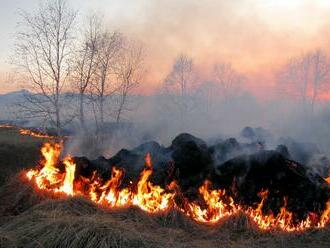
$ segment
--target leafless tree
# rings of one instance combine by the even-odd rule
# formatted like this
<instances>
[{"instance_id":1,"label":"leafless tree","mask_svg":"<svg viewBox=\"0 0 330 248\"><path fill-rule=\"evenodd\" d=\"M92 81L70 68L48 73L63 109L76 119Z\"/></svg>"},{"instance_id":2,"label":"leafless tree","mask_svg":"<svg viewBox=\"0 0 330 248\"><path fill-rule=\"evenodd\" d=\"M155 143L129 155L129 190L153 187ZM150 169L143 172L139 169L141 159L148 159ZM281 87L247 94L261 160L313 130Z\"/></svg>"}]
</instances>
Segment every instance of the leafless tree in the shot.
<instances>
[{"instance_id":1,"label":"leafless tree","mask_svg":"<svg viewBox=\"0 0 330 248\"><path fill-rule=\"evenodd\" d=\"M330 82L330 60L328 56L322 51L320 50L316 50L315 52L311 54L312 60L312 80L311 78L312 84L312 95L311 104L312 112L314 111L315 103L317 99L319 96L320 91L325 90L329 90Z\"/></svg>"},{"instance_id":2,"label":"leafless tree","mask_svg":"<svg viewBox=\"0 0 330 248\"><path fill-rule=\"evenodd\" d=\"M306 53L301 55L290 59L281 69L277 74L277 80L281 90L282 89L290 95L298 98L302 103L303 107L305 111L309 110L314 111L315 103L319 96L320 90L328 90L330 85L330 61L328 57L324 52L320 50L315 50L317 51Z\"/></svg>"},{"instance_id":3,"label":"leafless tree","mask_svg":"<svg viewBox=\"0 0 330 248\"><path fill-rule=\"evenodd\" d=\"M165 80L166 87L170 90L172 90L177 93L181 96L184 97L188 92L189 88L190 88L193 81L193 62L192 58L182 54L176 60L173 66L171 71Z\"/></svg>"},{"instance_id":4,"label":"leafless tree","mask_svg":"<svg viewBox=\"0 0 330 248\"><path fill-rule=\"evenodd\" d=\"M196 109L195 92L194 92L196 85L196 76L194 64L192 58L184 54L181 54L176 58L170 71L168 75L164 79L161 91L160 103L163 111L172 116L177 116L173 119L178 121L177 126L178 124L183 131L186 127L186 124L191 113Z\"/></svg>"},{"instance_id":5,"label":"leafless tree","mask_svg":"<svg viewBox=\"0 0 330 248\"><path fill-rule=\"evenodd\" d=\"M114 67L114 71L119 87L118 92L117 107L115 111L115 118L117 123L120 122L124 113L131 110L128 103L129 103L128 98L133 89L138 85L139 85L145 72L144 67L144 55L143 50L141 45L135 42L126 40L122 48Z\"/></svg>"},{"instance_id":6,"label":"leafless tree","mask_svg":"<svg viewBox=\"0 0 330 248\"><path fill-rule=\"evenodd\" d=\"M219 95L221 92L219 89L219 85L213 81L202 81L199 85L197 90L196 90L200 108L204 114L212 115L215 109L214 108L218 105L216 104L219 99Z\"/></svg>"},{"instance_id":7,"label":"leafless tree","mask_svg":"<svg viewBox=\"0 0 330 248\"><path fill-rule=\"evenodd\" d=\"M16 52L14 62L22 72L32 94L27 94L25 103L21 105L22 111L26 117L40 117L50 122L56 129L59 135L64 124L66 123L62 119L62 105L61 94L69 78L71 70L70 61L70 57L72 53L72 47L74 39L73 33L76 13L68 7L65 0L56 0L52 1L48 0L45 4L41 4L37 12L32 14L24 12L21 13L23 30L17 34L17 41Z\"/></svg>"},{"instance_id":8,"label":"leafless tree","mask_svg":"<svg viewBox=\"0 0 330 248\"><path fill-rule=\"evenodd\" d=\"M230 63L218 63L214 65L213 70L213 74L214 80L225 100L227 100L234 94L238 91L243 80L243 76L240 74L235 70L234 69Z\"/></svg>"},{"instance_id":9,"label":"leafless tree","mask_svg":"<svg viewBox=\"0 0 330 248\"><path fill-rule=\"evenodd\" d=\"M191 106L190 102L191 98L190 97L194 86L195 80L194 67L192 58L182 54L176 58L175 62L170 72L166 77L164 81L164 85L165 94L171 98L170 101L176 105L179 109L182 115L188 111Z\"/></svg>"},{"instance_id":10,"label":"leafless tree","mask_svg":"<svg viewBox=\"0 0 330 248\"><path fill-rule=\"evenodd\" d=\"M103 127L105 119L105 106L107 98L108 98L117 91L119 87L115 83L113 68L115 62L122 47L122 42L123 38L121 34L117 32L112 33L108 31L102 32L98 45L97 62L96 78L91 85L90 98L92 102L93 112L97 130Z\"/></svg>"},{"instance_id":11,"label":"leafless tree","mask_svg":"<svg viewBox=\"0 0 330 248\"><path fill-rule=\"evenodd\" d=\"M96 74L99 64L98 58L101 58L98 54L101 32L101 20L95 16L91 16L88 21L87 27L85 31L83 39L77 52L76 53L76 57L74 60L75 68L74 75L73 79L75 83L74 86L78 89L79 99L79 118L80 124L82 129L86 131L85 116L85 104L86 92L93 80L97 80Z\"/></svg>"},{"instance_id":12,"label":"leafless tree","mask_svg":"<svg viewBox=\"0 0 330 248\"><path fill-rule=\"evenodd\" d=\"M277 78L278 82L283 90L290 95L297 97L301 100L302 104L305 106L307 101L308 95L308 82L309 70L311 62L311 59L309 55L303 55L298 57L290 58L289 60L280 70L277 74Z\"/></svg>"}]
</instances>

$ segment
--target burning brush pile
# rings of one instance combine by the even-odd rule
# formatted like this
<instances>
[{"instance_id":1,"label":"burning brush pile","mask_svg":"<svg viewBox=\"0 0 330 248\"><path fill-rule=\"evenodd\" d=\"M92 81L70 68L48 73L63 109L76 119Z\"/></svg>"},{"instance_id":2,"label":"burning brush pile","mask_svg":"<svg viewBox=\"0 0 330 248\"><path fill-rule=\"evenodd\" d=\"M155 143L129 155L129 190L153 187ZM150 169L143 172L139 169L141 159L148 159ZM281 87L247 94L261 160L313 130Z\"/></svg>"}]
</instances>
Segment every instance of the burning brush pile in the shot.
<instances>
[{"instance_id":1,"label":"burning brush pile","mask_svg":"<svg viewBox=\"0 0 330 248\"><path fill-rule=\"evenodd\" d=\"M234 138L216 142L212 145L208 145L202 140L188 134L181 134L174 139L169 147L164 147L155 142L145 143L131 150L122 149L114 156L108 159L101 157L95 160L89 160L84 157L62 156L64 147L63 143L45 143L41 150L43 158L39 165L34 169L26 171L25 176L37 192L49 192L55 197L61 197L81 196L105 208L123 208L136 207L150 214L157 214L176 210L198 223L210 224L219 223L227 217L244 214L254 222L259 229L266 230L280 229L287 232L298 231L313 228L324 228L330 220L330 195L329 186L325 179L303 165L290 159L290 154L284 145L280 146L275 150L266 150L261 142L240 143Z\"/></svg>"}]
</instances>

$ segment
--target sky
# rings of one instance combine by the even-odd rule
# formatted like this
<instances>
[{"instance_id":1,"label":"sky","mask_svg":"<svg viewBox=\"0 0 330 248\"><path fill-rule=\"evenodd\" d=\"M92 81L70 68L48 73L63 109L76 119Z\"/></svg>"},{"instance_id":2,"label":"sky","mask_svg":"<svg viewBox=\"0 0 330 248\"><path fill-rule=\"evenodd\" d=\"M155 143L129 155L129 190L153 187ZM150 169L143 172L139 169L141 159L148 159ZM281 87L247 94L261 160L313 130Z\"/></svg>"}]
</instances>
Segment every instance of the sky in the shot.
<instances>
[{"instance_id":1,"label":"sky","mask_svg":"<svg viewBox=\"0 0 330 248\"><path fill-rule=\"evenodd\" d=\"M257 95L262 95L274 86L271 79L272 71L278 67L291 57L313 49L320 48L329 51L330 9L330 0L180 0L69 0L70 5L84 15L91 12L102 13L109 28L120 31L143 44L147 55L146 61L147 71L146 83L143 87L143 91L147 93L154 92L170 69L174 59L180 53L191 55L201 71L207 71L214 62L231 62L235 69L247 75L249 79L245 87ZM16 90L17 86L11 82L9 58L13 51L14 36L19 18L16 10L21 9L31 11L37 7L39 0L0 0L0 93Z\"/></svg>"}]
</instances>

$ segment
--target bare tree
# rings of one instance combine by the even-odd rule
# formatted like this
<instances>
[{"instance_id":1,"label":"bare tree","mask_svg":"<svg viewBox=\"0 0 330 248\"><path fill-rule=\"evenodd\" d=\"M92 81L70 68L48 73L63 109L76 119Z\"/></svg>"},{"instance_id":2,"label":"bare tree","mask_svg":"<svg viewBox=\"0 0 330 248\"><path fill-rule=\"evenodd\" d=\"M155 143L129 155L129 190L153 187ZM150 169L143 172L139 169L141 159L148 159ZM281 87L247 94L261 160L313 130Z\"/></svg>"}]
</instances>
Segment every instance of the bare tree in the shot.
<instances>
[{"instance_id":1,"label":"bare tree","mask_svg":"<svg viewBox=\"0 0 330 248\"><path fill-rule=\"evenodd\" d=\"M328 57L324 52L320 50L316 50L315 52L311 54L312 60L312 96L311 103L312 113L314 110L315 102L319 96L319 92L322 90L329 90L330 82L330 61Z\"/></svg>"},{"instance_id":2,"label":"bare tree","mask_svg":"<svg viewBox=\"0 0 330 248\"><path fill-rule=\"evenodd\" d=\"M182 54L176 58L175 62L170 72L166 77L164 81L164 88L165 92L171 99L170 101L174 103L179 109L182 114L186 113L190 107L190 100L191 93L193 89L194 83L195 82L194 67L192 58Z\"/></svg>"},{"instance_id":3,"label":"bare tree","mask_svg":"<svg viewBox=\"0 0 330 248\"><path fill-rule=\"evenodd\" d=\"M79 118L80 124L82 129L86 131L85 118L85 112L84 107L86 95L86 92L93 80L96 80L96 74L99 64L98 57L99 59L98 53L101 31L100 29L101 23L100 19L95 16L91 16L86 29L85 34L79 49L76 54L75 63L75 74L73 79L76 83L74 84L78 90L79 96Z\"/></svg>"},{"instance_id":4,"label":"bare tree","mask_svg":"<svg viewBox=\"0 0 330 248\"><path fill-rule=\"evenodd\" d=\"M213 111L216 109L213 109L217 106L216 103L219 98L219 94L222 92L219 89L219 85L213 81L202 81L199 85L196 92L197 98L198 96L199 104L200 108L204 114L212 115Z\"/></svg>"},{"instance_id":5,"label":"bare tree","mask_svg":"<svg viewBox=\"0 0 330 248\"><path fill-rule=\"evenodd\" d=\"M59 135L64 124L66 123L62 119L62 113L61 94L67 82L71 72L70 57L72 53L74 22L77 14L68 7L65 0L55 0L53 1L48 1L45 5L41 5L36 13L31 14L24 12L21 13L24 27L23 31L17 34L17 41L16 53L14 63L18 65L33 94L26 94L26 102L21 105L23 113L28 117L40 117L50 122L56 129Z\"/></svg>"},{"instance_id":6,"label":"bare tree","mask_svg":"<svg viewBox=\"0 0 330 248\"><path fill-rule=\"evenodd\" d=\"M126 41L120 53L116 63L114 67L114 72L116 76L117 80L119 84L119 94L117 108L115 112L115 118L117 123L120 122L125 111L129 111L131 109L128 105L128 98L133 89L140 83L144 73L144 56L142 46L131 41Z\"/></svg>"},{"instance_id":7,"label":"bare tree","mask_svg":"<svg viewBox=\"0 0 330 248\"><path fill-rule=\"evenodd\" d=\"M302 103L305 112L310 109L312 113L314 111L315 103L319 96L320 90L326 90L329 88L330 64L330 60L324 52L320 50L316 50L316 51L303 54L300 56L292 58L285 64L277 74L277 80L280 88L285 90L289 95L293 96L298 97Z\"/></svg>"},{"instance_id":8,"label":"bare tree","mask_svg":"<svg viewBox=\"0 0 330 248\"><path fill-rule=\"evenodd\" d=\"M193 59L187 55L181 54L175 60L170 72L165 78L163 82L161 98L160 99L163 111L167 111L171 115L178 115L174 119L179 121L180 128L185 130L187 119L190 114L196 107L195 94L194 90L196 85L196 77Z\"/></svg>"},{"instance_id":9,"label":"bare tree","mask_svg":"<svg viewBox=\"0 0 330 248\"><path fill-rule=\"evenodd\" d=\"M176 60L169 75L166 77L165 82L167 88L172 90L179 94L180 96L184 97L188 92L189 88L190 88L193 81L193 62L192 58L182 54Z\"/></svg>"},{"instance_id":10,"label":"bare tree","mask_svg":"<svg viewBox=\"0 0 330 248\"><path fill-rule=\"evenodd\" d=\"M225 100L226 100L238 91L243 80L243 76L236 72L230 63L219 63L214 65L213 70L213 74L214 80L217 85L220 89L220 91L223 95Z\"/></svg>"},{"instance_id":11,"label":"bare tree","mask_svg":"<svg viewBox=\"0 0 330 248\"><path fill-rule=\"evenodd\" d=\"M115 83L114 77L113 66L121 48L123 39L121 34L116 32L112 33L108 31L106 31L101 34L100 40L98 44L98 48L97 57L98 64L96 72L97 77L93 81L91 85L90 98L92 100L92 104L95 122L97 131L104 125L105 117L105 107L106 101L114 92L118 91L118 87Z\"/></svg>"},{"instance_id":12,"label":"bare tree","mask_svg":"<svg viewBox=\"0 0 330 248\"><path fill-rule=\"evenodd\" d=\"M290 59L277 74L277 79L282 89L283 89L290 95L297 97L300 99L304 107L305 107L307 101L308 95L308 82L309 70L311 62L311 57L308 55L304 55L296 57Z\"/></svg>"}]
</instances>

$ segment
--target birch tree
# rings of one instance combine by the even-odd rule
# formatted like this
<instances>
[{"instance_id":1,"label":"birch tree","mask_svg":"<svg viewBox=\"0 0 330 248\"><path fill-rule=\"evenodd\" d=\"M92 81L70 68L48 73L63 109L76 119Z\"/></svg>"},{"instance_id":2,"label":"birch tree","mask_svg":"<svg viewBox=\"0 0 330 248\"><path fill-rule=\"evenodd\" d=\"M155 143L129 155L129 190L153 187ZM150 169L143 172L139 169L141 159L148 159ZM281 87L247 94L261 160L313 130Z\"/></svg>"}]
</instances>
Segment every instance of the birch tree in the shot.
<instances>
[{"instance_id":1,"label":"birch tree","mask_svg":"<svg viewBox=\"0 0 330 248\"><path fill-rule=\"evenodd\" d=\"M305 112L311 111L313 113L317 100L322 92L329 90L330 86L330 61L326 53L321 50L317 50L312 52L306 53L296 57L290 58L277 74L277 81L280 88L290 95L295 97L302 102L301 103Z\"/></svg>"},{"instance_id":2,"label":"birch tree","mask_svg":"<svg viewBox=\"0 0 330 248\"><path fill-rule=\"evenodd\" d=\"M187 111L189 107L189 96L192 90L194 82L194 67L192 58L191 58L186 55L182 54L183 55L178 56L175 61L170 72L166 77L164 81L164 85L165 91L168 95L172 97L172 101L180 108L181 112Z\"/></svg>"},{"instance_id":3,"label":"birch tree","mask_svg":"<svg viewBox=\"0 0 330 248\"><path fill-rule=\"evenodd\" d=\"M76 16L76 12L69 8L65 0L54 0L41 4L36 12L33 13L21 12L23 30L17 34L17 46L16 44L14 63L18 66L20 71L23 75L26 83L25 87L32 91L32 94L26 94L25 101L21 106L21 110L25 117L33 118L38 117L48 121L56 130L58 135L61 133L62 127L66 124L66 120L62 120L63 110L61 95L68 81L71 71L71 66L70 64L74 39L73 33Z\"/></svg>"},{"instance_id":4,"label":"birch tree","mask_svg":"<svg viewBox=\"0 0 330 248\"><path fill-rule=\"evenodd\" d=\"M117 80L119 86L117 94L117 106L115 112L115 117L116 123L119 123L126 112L131 110L129 104L129 97L135 87L139 85L143 77L144 71L144 55L143 51L142 46L132 41L126 41L122 48L114 67L114 72L116 76Z\"/></svg>"},{"instance_id":5,"label":"birch tree","mask_svg":"<svg viewBox=\"0 0 330 248\"><path fill-rule=\"evenodd\" d=\"M92 102L93 112L97 130L101 129L104 125L105 120L106 116L106 102L109 97L119 90L119 86L115 82L113 67L116 60L118 56L119 52L122 47L123 38L121 34L117 32L112 33L108 31L103 31L98 44L97 61L96 78L91 85L90 98Z\"/></svg>"},{"instance_id":6,"label":"birch tree","mask_svg":"<svg viewBox=\"0 0 330 248\"><path fill-rule=\"evenodd\" d=\"M230 63L218 63L214 65L213 70L213 79L218 87L225 100L227 100L232 96L237 93L243 81L243 76L241 75L236 71L234 69Z\"/></svg>"},{"instance_id":7,"label":"birch tree","mask_svg":"<svg viewBox=\"0 0 330 248\"><path fill-rule=\"evenodd\" d=\"M95 79L96 81L96 74L99 64L98 58L99 58L98 52L100 40L101 32L100 28L101 24L101 20L95 16L91 16L88 21L87 29L85 30L83 39L76 54L75 63L75 72L74 79L75 83L74 86L78 89L79 99L78 97L79 107L79 119L81 128L86 132L85 115L85 107L86 95L88 88Z\"/></svg>"}]
</instances>

